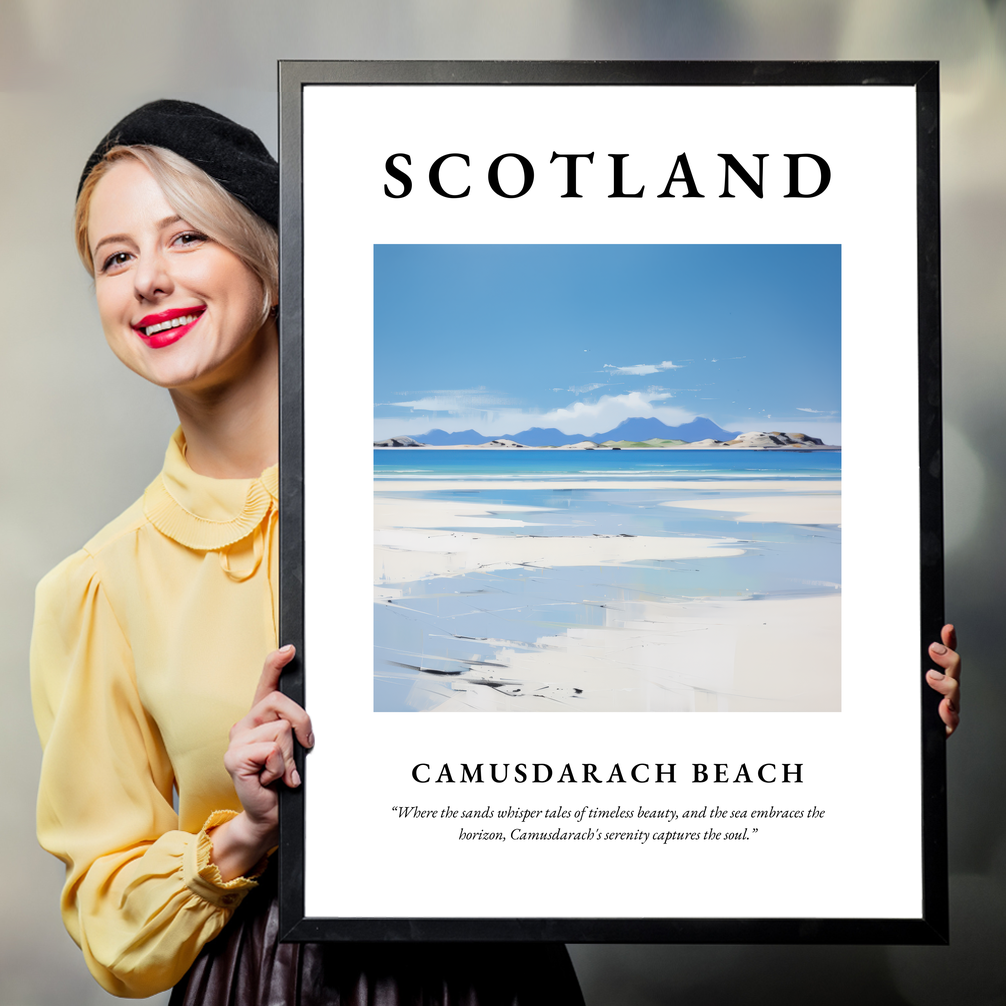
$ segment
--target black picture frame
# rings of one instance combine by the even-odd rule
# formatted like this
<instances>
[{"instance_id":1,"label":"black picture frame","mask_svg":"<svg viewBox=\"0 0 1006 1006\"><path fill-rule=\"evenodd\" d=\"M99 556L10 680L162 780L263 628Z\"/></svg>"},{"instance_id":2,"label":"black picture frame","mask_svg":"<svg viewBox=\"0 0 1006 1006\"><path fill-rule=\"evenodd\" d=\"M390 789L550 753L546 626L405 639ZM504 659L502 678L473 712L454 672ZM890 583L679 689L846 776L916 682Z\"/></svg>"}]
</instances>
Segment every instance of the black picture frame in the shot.
<instances>
[{"instance_id":1,"label":"black picture frame","mask_svg":"<svg viewBox=\"0 0 1006 1006\"><path fill-rule=\"evenodd\" d=\"M282 61L279 66L281 197L280 223L281 443L281 566L280 641L298 646L298 656L283 675L283 691L311 711L309 680L310 652L304 647L304 571L311 559L304 547L304 485L302 122L302 98L305 86L386 85L445 87L462 84L504 88L531 85L641 85L672 88L687 85L769 88L800 86L913 87L916 115L918 291L918 359L921 616L918 656L922 719L919 731L922 793L918 838L922 848L923 902L918 918L446 918L312 917L305 914L305 807L311 796L311 762L300 749L296 757L304 784L298 791L282 790L279 865L281 931L286 941L529 941L667 943L941 944L949 941L944 730L936 712L939 697L924 684L928 643L938 638L944 609L943 578L940 330L939 73L935 62L524 62Z\"/></svg>"}]
</instances>

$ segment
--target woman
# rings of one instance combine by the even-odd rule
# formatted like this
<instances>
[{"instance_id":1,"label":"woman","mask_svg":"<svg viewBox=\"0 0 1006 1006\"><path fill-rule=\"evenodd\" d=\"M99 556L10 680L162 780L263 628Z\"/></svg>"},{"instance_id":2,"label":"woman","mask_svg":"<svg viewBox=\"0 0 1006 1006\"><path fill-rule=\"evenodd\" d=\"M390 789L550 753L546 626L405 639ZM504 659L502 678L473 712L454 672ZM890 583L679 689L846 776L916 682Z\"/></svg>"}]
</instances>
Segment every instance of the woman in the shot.
<instances>
[{"instance_id":1,"label":"woman","mask_svg":"<svg viewBox=\"0 0 1006 1006\"><path fill-rule=\"evenodd\" d=\"M32 648L33 703L44 752L38 809L39 839L66 867L62 917L100 985L118 996L147 996L175 985L172 1003L417 1003L583 1004L571 965L562 946L279 945L270 852L277 843L277 785L298 786L293 740L312 747L311 718L276 687L293 649L276 647L278 394L277 277L278 170L256 135L210 110L186 102L160 101L142 107L116 125L87 162L77 195L77 251L92 274L105 337L118 358L139 375L169 391L181 422L169 445L163 469L140 500L48 575L39 585Z\"/></svg>"}]
</instances>

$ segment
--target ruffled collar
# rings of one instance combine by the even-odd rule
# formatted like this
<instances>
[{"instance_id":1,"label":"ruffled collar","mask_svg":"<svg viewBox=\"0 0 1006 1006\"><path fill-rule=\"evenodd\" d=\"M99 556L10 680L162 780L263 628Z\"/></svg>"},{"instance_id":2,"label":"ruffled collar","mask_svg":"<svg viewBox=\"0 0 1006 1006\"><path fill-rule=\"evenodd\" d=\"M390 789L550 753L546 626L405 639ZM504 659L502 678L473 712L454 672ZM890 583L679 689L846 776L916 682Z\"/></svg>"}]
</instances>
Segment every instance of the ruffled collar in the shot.
<instances>
[{"instance_id":1,"label":"ruffled collar","mask_svg":"<svg viewBox=\"0 0 1006 1006\"><path fill-rule=\"evenodd\" d=\"M186 547L201 551L213 551L226 548L251 534L260 524L271 508L275 509L278 502L278 465L267 468L258 479L215 479L195 473L186 462L184 437L179 426L169 442L162 471L146 490L143 499L145 517L161 532Z\"/></svg>"}]
</instances>

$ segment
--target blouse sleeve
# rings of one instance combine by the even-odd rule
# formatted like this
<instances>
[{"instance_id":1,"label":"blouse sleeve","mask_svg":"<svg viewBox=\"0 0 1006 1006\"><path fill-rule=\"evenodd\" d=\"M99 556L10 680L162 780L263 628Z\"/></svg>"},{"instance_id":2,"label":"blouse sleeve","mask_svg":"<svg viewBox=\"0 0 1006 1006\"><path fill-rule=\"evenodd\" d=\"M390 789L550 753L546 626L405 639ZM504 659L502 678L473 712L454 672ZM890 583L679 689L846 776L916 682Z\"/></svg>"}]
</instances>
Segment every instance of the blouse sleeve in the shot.
<instances>
[{"instance_id":1,"label":"blouse sleeve","mask_svg":"<svg viewBox=\"0 0 1006 1006\"><path fill-rule=\"evenodd\" d=\"M39 583L31 650L32 695L35 717L44 751L37 811L38 836L41 846L64 862L67 871L60 904L66 929L82 949L90 971L105 990L122 997L146 997L171 987L181 979L204 944L216 937L255 881L243 877L225 883L210 859L211 843L206 831L235 815L232 810L214 813L197 835L180 831L172 802L173 772L157 727L139 701L130 646L100 585L93 558L85 551L70 557Z\"/></svg>"}]
</instances>

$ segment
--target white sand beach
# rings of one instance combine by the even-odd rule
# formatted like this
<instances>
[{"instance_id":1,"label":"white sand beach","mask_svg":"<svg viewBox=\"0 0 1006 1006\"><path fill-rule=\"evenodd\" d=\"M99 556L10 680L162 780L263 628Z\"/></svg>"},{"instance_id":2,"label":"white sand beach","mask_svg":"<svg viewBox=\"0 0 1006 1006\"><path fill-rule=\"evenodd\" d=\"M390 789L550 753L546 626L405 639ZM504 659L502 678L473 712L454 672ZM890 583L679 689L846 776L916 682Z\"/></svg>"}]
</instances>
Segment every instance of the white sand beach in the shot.
<instances>
[{"instance_id":1,"label":"white sand beach","mask_svg":"<svg viewBox=\"0 0 1006 1006\"><path fill-rule=\"evenodd\" d=\"M674 500L663 501L662 506L692 509L722 511L733 514L733 519L743 522L781 522L802 525L841 525L841 496L839 492L806 493L794 491L783 495L764 497L745 497Z\"/></svg>"},{"instance_id":2,"label":"white sand beach","mask_svg":"<svg viewBox=\"0 0 1006 1006\"><path fill-rule=\"evenodd\" d=\"M474 571L565 566L617 565L640 560L669 560L743 554L733 538L666 537L648 536L509 536L401 528L375 529L375 584L420 580L431 577L455 576Z\"/></svg>"},{"instance_id":3,"label":"white sand beach","mask_svg":"<svg viewBox=\"0 0 1006 1006\"><path fill-rule=\"evenodd\" d=\"M375 585L406 582L437 576L456 576L473 570L619 564L644 560L671 560L743 554L733 537L558 535L503 535L492 533L507 528L536 528L544 525L508 515L542 513L549 508L463 502L452 499L414 499L393 494L388 484L378 481L375 485ZM763 481L754 483L736 482L706 484L712 496L662 501L662 506L732 512L737 521L836 525L840 523L840 482L784 483ZM739 489L774 493L757 497L723 497L717 494ZM688 488L694 495L696 483L666 483L667 492ZM412 492L431 489L428 483L391 483L395 486L408 485ZM450 483L452 488L471 491L480 483ZM608 483L592 483L591 488L615 488ZM453 530L458 528L480 529L481 533ZM647 490L659 490L664 487L649 484Z\"/></svg>"},{"instance_id":4,"label":"white sand beach","mask_svg":"<svg viewBox=\"0 0 1006 1006\"><path fill-rule=\"evenodd\" d=\"M386 488L378 483L375 487L374 521L375 529L408 527L415 528L470 527L488 530L516 527L538 527L542 524L508 517L508 514L542 513L550 509L546 507L472 503L449 498L439 499L406 499L379 495Z\"/></svg>"},{"instance_id":5,"label":"white sand beach","mask_svg":"<svg viewBox=\"0 0 1006 1006\"><path fill-rule=\"evenodd\" d=\"M840 597L837 592L818 596L766 599L710 598L691 601L635 602L606 608L604 626L569 627L562 635L541 636L531 648L500 641L492 660L475 660L463 674L445 678L422 675L413 688L416 706L439 711L707 711L840 711Z\"/></svg>"}]
</instances>

